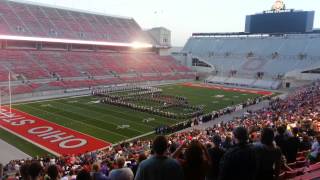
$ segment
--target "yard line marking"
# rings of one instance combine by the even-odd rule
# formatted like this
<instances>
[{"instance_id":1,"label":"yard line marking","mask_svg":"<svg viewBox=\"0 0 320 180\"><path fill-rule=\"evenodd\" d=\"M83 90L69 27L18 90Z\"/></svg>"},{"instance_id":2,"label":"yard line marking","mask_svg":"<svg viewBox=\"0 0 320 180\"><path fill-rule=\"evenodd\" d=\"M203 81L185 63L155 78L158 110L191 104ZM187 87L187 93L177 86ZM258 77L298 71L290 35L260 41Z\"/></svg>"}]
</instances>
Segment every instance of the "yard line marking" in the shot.
<instances>
[{"instance_id":1,"label":"yard line marking","mask_svg":"<svg viewBox=\"0 0 320 180\"><path fill-rule=\"evenodd\" d=\"M147 125L133 121L132 121L128 119L121 118L122 120L132 122L133 124L137 124L138 125L147 127L151 128L155 128L153 126ZM128 115L128 114L122 112L109 109L107 109L96 107L97 108L102 109L100 110L111 111L119 114ZM99 112L95 112L95 113L102 114L101 118L102 117L105 117L106 115ZM88 106L85 104L83 104L79 102L77 104L83 105L84 106ZM113 117L116 118L120 118L113 115L108 115ZM84 109L86 109L78 106L77 106L78 107Z\"/></svg>"},{"instance_id":2,"label":"yard line marking","mask_svg":"<svg viewBox=\"0 0 320 180\"><path fill-rule=\"evenodd\" d=\"M94 119L94 115L93 117L88 117L89 119L93 119L100 122L113 125L117 126L120 125L112 122L105 121L95 118ZM89 111L85 109L78 106L73 106L65 104L63 105L69 106L75 109L79 109ZM128 121L126 120L125 119L110 115L110 116L114 117L114 118L122 120L126 122ZM142 131L140 131L134 128L130 128L130 130L133 130L140 133L145 133ZM103 117L108 117L109 115L102 115L104 116L100 116ZM64 103L56 102L54 103L58 104L62 104ZM86 115L82 115L80 116L84 116ZM67 110L62 110L65 111ZM67 111L70 112L72 111ZM97 113L100 114L102 113Z\"/></svg>"}]
</instances>

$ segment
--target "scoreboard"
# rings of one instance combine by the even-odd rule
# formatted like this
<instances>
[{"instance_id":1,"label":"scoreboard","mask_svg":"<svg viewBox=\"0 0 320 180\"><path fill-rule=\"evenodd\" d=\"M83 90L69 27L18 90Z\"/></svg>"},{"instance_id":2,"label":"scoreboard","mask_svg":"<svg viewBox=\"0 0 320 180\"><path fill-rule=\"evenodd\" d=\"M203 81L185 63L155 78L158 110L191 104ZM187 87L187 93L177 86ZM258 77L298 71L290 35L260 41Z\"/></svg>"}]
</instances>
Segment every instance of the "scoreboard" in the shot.
<instances>
[{"instance_id":1,"label":"scoreboard","mask_svg":"<svg viewBox=\"0 0 320 180\"><path fill-rule=\"evenodd\" d=\"M278 11L280 12L272 11L265 12L258 14L250 15L246 16L245 32L250 33L299 33L312 32L313 30L314 14L316 13L313 11L302 11L286 10L284 11Z\"/></svg>"}]
</instances>

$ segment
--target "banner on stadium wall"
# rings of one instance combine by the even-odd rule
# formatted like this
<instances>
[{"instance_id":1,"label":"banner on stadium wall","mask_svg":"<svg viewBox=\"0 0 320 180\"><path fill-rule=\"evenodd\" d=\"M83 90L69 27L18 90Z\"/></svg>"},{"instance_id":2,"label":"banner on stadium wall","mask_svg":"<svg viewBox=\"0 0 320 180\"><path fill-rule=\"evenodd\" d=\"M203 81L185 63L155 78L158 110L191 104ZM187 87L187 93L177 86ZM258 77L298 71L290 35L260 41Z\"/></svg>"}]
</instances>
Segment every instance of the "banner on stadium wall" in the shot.
<instances>
[{"instance_id":1,"label":"banner on stadium wall","mask_svg":"<svg viewBox=\"0 0 320 180\"><path fill-rule=\"evenodd\" d=\"M93 137L70 129L56 124L20 111L15 109L11 109L11 114L8 107L1 107L0 120L0 127L7 131L20 137L44 149L53 154L58 155L65 155L80 154L97 150L105 148L111 145L110 143L98 139Z\"/></svg>"}]
</instances>

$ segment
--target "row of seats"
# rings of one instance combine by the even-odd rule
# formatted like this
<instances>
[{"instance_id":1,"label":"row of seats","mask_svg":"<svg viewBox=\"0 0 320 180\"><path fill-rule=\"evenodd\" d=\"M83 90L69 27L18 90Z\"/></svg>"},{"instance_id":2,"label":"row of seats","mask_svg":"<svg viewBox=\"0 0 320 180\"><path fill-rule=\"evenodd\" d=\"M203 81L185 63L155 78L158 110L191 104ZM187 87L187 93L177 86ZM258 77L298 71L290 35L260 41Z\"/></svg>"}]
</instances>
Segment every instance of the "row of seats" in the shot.
<instances>
[{"instance_id":1,"label":"row of seats","mask_svg":"<svg viewBox=\"0 0 320 180\"><path fill-rule=\"evenodd\" d=\"M280 180L292 179L297 180L306 180L315 179L320 177L320 163L310 164L308 160L307 161L307 157L310 152L311 151L301 151L303 152L298 152L297 157L295 162L288 164L288 166L293 170L287 171L285 171L280 174L279 179Z\"/></svg>"},{"instance_id":2,"label":"row of seats","mask_svg":"<svg viewBox=\"0 0 320 180\"><path fill-rule=\"evenodd\" d=\"M4 74L4 76L0 76L0 81L7 81L8 77L7 75L9 70L15 78L20 77L25 80L42 79L57 77L61 78L76 77L99 76L103 76L115 74L142 73L164 73L187 72L191 71L189 68L180 64L170 56L166 56L162 57L152 53L113 53L91 52L78 52L56 51L37 51L15 50L0 50L0 75Z\"/></svg>"},{"instance_id":3,"label":"row of seats","mask_svg":"<svg viewBox=\"0 0 320 180\"><path fill-rule=\"evenodd\" d=\"M272 36L256 37L258 36L246 37L191 37L186 44L183 50L185 52L190 52L198 54L204 54L207 56L214 56L212 57L223 56L248 55L248 53L252 53L252 55L263 56L272 56L276 51L278 56L296 56L300 54L300 53L309 55L310 57L319 55L317 48L320 44L320 36L317 34L306 34L308 35L301 34L296 35Z\"/></svg>"},{"instance_id":4,"label":"row of seats","mask_svg":"<svg viewBox=\"0 0 320 180\"><path fill-rule=\"evenodd\" d=\"M281 81L277 80L265 79L259 79L240 77L233 77L215 76L210 76L205 80L209 83L222 84L239 86L243 86L256 88L271 89L276 89L280 88L281 84Z\"/></svg>"},{"instance_id":5,"label":"row of seats","mask_svg":"<svg viewBox=\"0 0 320 180\"><path fill-rule=\"evenodd\" d=\"M10 1L6 0L0 0L0 34L13 35L18 35L40 37L47 37L73 39L94 40L101 41L124 42L142 41L140 42L150 42L150 38L146 35L135 21L133 18L124 18L107 16L83 12L74 11L36 5Z\"/></svg>"},{"instance_id":6,"label":"row of seats","mask_svg":"<svg viewBox=\"0 0 320 180\"><path fill-rule=\"evenodd\" d=\"M232 70L236 70L239 75L247 76L249 75L253 76L258 72L264 72L264 75L272 78L278 76L279 74L284 75L289 72L296 70L302 71L320 66L320 55L317 49L320 45L320 36L317 34L305 35L291 35L263 37L191 37L188 41L183 50L183 52L189 53L204 60L211 65L221 74L227 74Z\"/></svg>"},{"instance_id":7,"label":"row of seats","mask_svg":"<svg viewBox=\"0 0 320 180\"><path fill-rule=\"evenodd\" d=\"M176 80L189 79L193 79L195 78L193 74L173 74L169 75L166 75L140 76L112 78L99 79L95 79L73 80L53 81L46 83L36 83L16 85L11 87L12 89L11 90L12 94L21 94L30 93L43 90L54 90L61 89L84 88L88 88L96 86L109 85L119 84L126 83L134 83L150 81L155 81ZM7 86L3 86L0 90L3 94L3 95L7 95L9 92L9 90Z\"/></svg>"}]
</instances>

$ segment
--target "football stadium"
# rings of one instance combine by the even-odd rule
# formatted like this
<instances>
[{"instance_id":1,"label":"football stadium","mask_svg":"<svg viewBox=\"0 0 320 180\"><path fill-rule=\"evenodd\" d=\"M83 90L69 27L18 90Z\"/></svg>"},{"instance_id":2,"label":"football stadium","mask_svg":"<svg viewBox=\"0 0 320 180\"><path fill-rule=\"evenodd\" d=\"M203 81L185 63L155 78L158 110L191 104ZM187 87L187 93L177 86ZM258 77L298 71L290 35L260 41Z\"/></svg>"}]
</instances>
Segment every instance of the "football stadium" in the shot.
<instances>
[{"instance_id":1,"label":"football stadium","mask_svg":"<svg viewBox=\"0 0 320 180\"><path fill-rule=\"evenodd\" d=\"M316 11L288 9L282 0L276 0L270 9L243 17L244 31L237 32L194 32L188 36L183 47L177 48L172 43L175 38L169 29L161 26L143 30L134 17L128 17L124 14L110 15L103 13L23 0L0 0L0 180L59 180L236 180L320 179L320 30L315 27ZM162 10L153 14L161 14Z\"/></svg>"}]
</instances>

